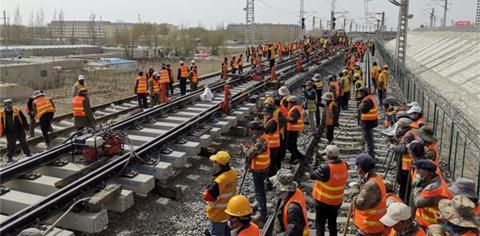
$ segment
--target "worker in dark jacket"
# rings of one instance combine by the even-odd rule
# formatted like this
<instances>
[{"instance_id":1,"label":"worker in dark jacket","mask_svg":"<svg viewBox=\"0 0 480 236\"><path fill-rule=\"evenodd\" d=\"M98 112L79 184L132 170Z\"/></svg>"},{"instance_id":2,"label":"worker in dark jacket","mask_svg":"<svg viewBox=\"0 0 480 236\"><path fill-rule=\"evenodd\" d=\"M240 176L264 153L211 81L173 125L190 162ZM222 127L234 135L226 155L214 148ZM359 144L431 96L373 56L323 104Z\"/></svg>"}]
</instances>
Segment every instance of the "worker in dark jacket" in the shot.
<instances>
[{"instance_id":1,"label":"worker in dark jacket","mask_svg":"<svg viewBox=\"0 0 480 236\"><path fill-rule=\"evenodd\" d=\"M4 108L0 109L0 138L5 134L7 141L7 161L9 162L13 161L13 157L15 149L17 139L20 143L22 150L26 156L30 156L31 154L28 146L26 140L26 135L25 130L28 130L28 124L26 119L23 113L19 107L13 105L13 101L11 99L7 99L3 101Z\"/></svg>"},{"instance_id":2,"label":"worker in dark jacket","mask_svg":"<svg viewBox=\"0 0 480 236\"><path fill-rule=\"evenodd\" d=\"M35 135L35 116L33 110L33 102L34 98L31 96L30 96L27 102L26 108L25 111L29 118L29 135L30 137L34 137Z\"/></svg>"},{"instance_id":3,"label":"worker in dark jacket","mask_svg":"<svg viewBox=\"0 0 480 236\"><path fill-rule=\"evenodd\" d=\"M378 126L378 108L375 101L373 96L369 92L367 87L361 87L359 90L359 100L361 101L359 105L359 111L360 123L363 129L364 137L367 144L368 154L374 159L374 142L373 129Z\"/></svg>"},{"instance_id":4,"label":"worker in dark jacket","mask_svg":"<svg viewBox=\"0 0 480 236\"><path fill-rule=\"evenodd\" d=\"M264 131L268 139L269 146L270 150L270 165L269 169L268 178L274 176L281 167L281 160L277 157L280 146L280 128L278 118L274 117L274 113L275 107L273 104L265 104L263 111L264 125L265 129ZM266 183L266 189L271 191L272 187L272 183L267 178Z\"/></svg>"},{"instance_id":5,"label":"worker in dark jacket","mask_svg":"<svg viewBox=\"0 0 480 236\"><path fill-rule=\"evenodd\" d=\"M337 221L338 213L344 198L344 191L348 177L348 167L345 161L341 160L339 157L339 150L337 146L333 145L329 145L325 148L326 158L326 162L322 163L312 174L311 177L314 181L314 184L312 194L315 200L316 217L315 221L316 229L316 235L321 236L325 235L325 224L328 222L329 235L337 235Z\"/></svg>"},{"instance_id":6,"label":"worker in dark jacket","mask_svg":"<svg viewBox=\"0 0 480 236\"><path fill-rule=\"evenodd\" d=\"M87 89L82 89L78 91L78 95L72 99L72 113L74 117L74 125L78 131L86 127L90 127L94 125L95 121L88 97L88 93Z\"/></svg>"},{"instance_id":7,"label":"worker in dark jacket","mask_svg":"<svg viewBox=\"0 0 480 236\"><path fill-rule=\"evenodd\" d=\"M313 81L307 81L306 85L302 88L303 93L304 91L304 100L306 103L303 108L307 110L307 120L309 124L311 134L316 134L317 128L316 129L315 117L315 113L317 109L317 94Z\"/></svg>"},{"instance_id":8,"label":"worker in dark jacket","mask_svg":"<svg viewBox=\"0 0 480 236\"><path fill-rule=\"evenodd\" d=\"M272 235L278 235L280 234L288 236L309 235L307 212L304 193L299 189L293 175L289 169L280 169L277 174L277 175L271 178L276 187L279 194L280 203L276 211L274 229Z\"/></svg>"}]
</instances>

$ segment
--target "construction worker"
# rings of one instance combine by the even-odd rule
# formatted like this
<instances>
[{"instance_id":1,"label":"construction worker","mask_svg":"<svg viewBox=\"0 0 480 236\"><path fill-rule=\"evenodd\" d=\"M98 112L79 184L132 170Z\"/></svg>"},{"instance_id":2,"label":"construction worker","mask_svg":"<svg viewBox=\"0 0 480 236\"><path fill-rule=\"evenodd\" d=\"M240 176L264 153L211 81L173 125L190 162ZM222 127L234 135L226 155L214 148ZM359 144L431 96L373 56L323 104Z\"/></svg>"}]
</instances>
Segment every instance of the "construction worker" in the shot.
<instances>
[{"instance_id":1,"label":"construction worker","mask_svg":"<svg viewBox=\"0 0 480 236\"><path fill-rule=\"evenodd\" d=\"M18 139L23 152L27 156L31 156L30 150L26 141L26 135L25 130L28 130L28 124L26 119L23 113L19 107L14 105L12 99L7 99L3 101L3 108L0 109L0 138L4 135L6 136L7 144L7 161L12 163L16 143Z\"/></svg>"},{"instance_id":2,"label":"construction worker","mask_svg":"<svg viewBox=\"0 0 480 236\"><path fill-rule=\"evenodd\" d=\"M296 73L301 73L303 70L302 66L303 60L302 55L301 53L297 53L296 60L296 70L295 68Z\"/></svg>"},{"instance_id":3,"label":"construction worker","mask_svg":"<svg viewBox=\"0 0 480 236\"><path fill-rule=\"evenodd\" d=\"M355 161L361 180L359 184L352 186L352 192L353 199L352 203L354 207L353 219L359 235L383 235L384 227L380 220L380 218L386 213L386 189L382 177L375 172L375 162L373 158L367 154L361 154L357 156Z\"/></svg>"},{"instance_id":4,"label":"construction worker","mask_svg":"<svg viewBox=\"0 0 480 236\"><path fill-rule=\"evenodd\" d=\"M251 48L249 47L247 47L245 51L246 61L249 62L250 60L251 52Z\"/></svg>"},{"instance_id":5,"label":"construction worker","mask_svg":"<svg viewBox=\"0 0 480 236\"><path fill-rule=\"evenodd\" d=\"M186 90L188 75L189 73L187 65L186 67L183 61L180 61L180 66L178 69L177 76L179 83L180 91L182 96L186 94Z\"/></svg>"},{"instance_id":6,"label":"construction worker","mask_svg":"<svg viewBox=\"0 0 480 236\"><path fill-rule=\"evenodd\" d=\"M314 182L312 194L315 201L316 216L315 220L316 232L316 236L321 236L325 235L325 224L328 220L329 235L337 235L337 219L339 210L343 202L344 196L344 191L348 177L348 167L345 161L339 158L339 150L337 146L333 145L328 145L325 149L326 157L326 161L321 164L317 169L313 171L311 177Z\"/></svg>"},{"instance_id":7,"label":"construction worker","mask_svg":"<svg viewBox=\"0 0 480 236\"><path fill-rule=\"evenodd\" d=\"M400 118L397 123L398 123L398 127L396 133L396 137L400 139L399 145L390 145L390 149L394 152L396 157L398 157L397 173L397 177L396 181L400 184L399 194L400 198L407 204L409 203L409 199L411 187L411 182L409 181L411 168L413 162L413 158L409 152L408 146L412 141L416 140L416 135L411 132L411 121L407 118Z\"/></svg>"},{"instance_id":8,"label":"construction worker","mask_svg":"<svg viewBox=\"0 0 480 236\"><path fill-rule=\"evenodd\" d=\"M325 123L325 125L327 129L326 136L329 144L333 144L334 134L334 128L339 126L339 110L334 98L333 94L330 92L328 92L324 94L322 98L325 102L326 103L325 107L325 111L323 114L323 119Z\"/></svg>"},{"instance_id":9,"label":"construction worker","mask_svg":"<svg viewBox=\"0 0 480 236\"><path fill-rule=\"evenodd\" d=\"M162 64L162 68L159 73L160 75L159 84L160 82L160 101L163 105L163 103L168 103L167 90L167 86L170 82L170 78L169 73L165 64Z\"/></svg>"},{"instance_id":10,"label":"construction worker","mask_svg":"<svg viewBox=\"0 0 480 236\"><path fill-rule=\"evenodd\" d=\"M294 177L290 169L280 169L277 174L277 175L271 178L277 190L280 203L276 211L278 213L275 217L277 227L274 227L272 235L299 236L297 235L309 236L309 225L307 215L307 211L304 193L299 189L297 184L294 180Z\"/></svg>"},{"instance_id":11,"label":"construction worker","mask_svg":"<svg viewBox=\"0 0 480 236\"><path fill-rule=\"evenodd\" d=\"M422 227L420 227L419 223L415 221L412 217L412 209L404 203L400 202L396 202L388 206L386 213L380 220L382 224L386 227L393 228L389 233L384 235L391 236L401 235L404 236L426 236L426 234Z\"/></svg>"},{"instance_id":12,"label":"construction worker","mask_svg":"<svg viewBox=\"0 0 480 236\"><path fill-rule=\"evenodd\" d=\"M361 98L360 89L360 88L365 87L365 85L364 81L361 77L360 74L356 73L353 76L354 85L355 91L355 97L357 100L360 96Z\"/></svg>"},{"instance_id":13,"label":"construction worker","mask_svg":"<svg viewBox=\"0 0 480 236\"><path fill-rule=\"evenodd\" d=\"M312 79L313 83L314 83L314 87L316 91L317 98L316 99L316 108L317 108L315 112L316 124L317 127L320 127L321 118L320 115L320 107L323 106L322 101L322 97L324 85L323 81L320 74L315 74Z\"/></svg>"},{"instance_id":14,"label":"construction worker","mask_svg":"<svg viewBox=\"0 0 480 236\"><path fill-rule=\"evenodd\" d=\"M353 71L353 74L357 74L360 75L360 79L364 80L363 79L363 73L361 68L359 64L356 64ZM354 78L355 83L356 82L356 78Z\"/></svg>"},{"instance_id":15,"label":"construction worker","mask_svg":"<svg viewBox=\"0 0 480 236\"><path fill-rule=\"evenodd\" d=\"M148 81L148 85L150 96L150 106L153 107L159 104L160 102L161 84L160 86L159 76L160 78L159 72L154 72L151 77Z\"/></svg>"},{"instance_id":16,"label":"construction worker","mask_svg":"<svg viewBox=\"0 0 480 236\"><path fill-rule=\"evenodd\" d=\"M73 98L72 101L72 112L74 119L74 126L75 126L77 130L81 130L86 127L90 127L94 125L95 123L95 119L93 115L88 97L88 93L87 89L82 89L78 91L78 95Z\"/></svg>"},{"instance_id":17,"label":"construction worker","mask_svg":"<svg viewBox=\"0 0 480 236\"><path fill-rule=\"evenodd\" d=\"M191 65L189 69L190 88L190 91L193 92L198 89L199 78L199 74L197 64L196 66L195 60L192 60L191 63Z\"/></svg>"},{"instance_id":18,"label":"construction worker","mask_svg":"<svg viewBox=\"0 0 480 236\"><path fill-rule=\"evenodd\" d=\"M249 201L245 196L241 195L236 195L230 199L225 210L228 216L228 225L231 230L230 235L243 236L260 236L260 232L259 228L255 223L251 222L251 215L253 211Z\"/></svg>"},{"instance_id":19,"label":"construction worker","mask_svg":"<svg viewBox=\"0 0 480 236\"><path fill-rule=\"evenodd\" d=\"M417 138L421 139L423 144L425 147L425 155L426 159L433 161L438 167L439 163L439 155L437 143L438 139L435 137L434 132L431 128L425 125L418 129L412 129L412 131Z\"/></svg>"},{"instance_id":20,"label":"construction worker","mask_svg":"<svg viewBox=\"0 0 480 236\"><path fill-rule=\"evenodd\" d=\"M268 97L271 98L271 104L265 104L263 109L263 113L265 132L266 136L268 137L268 141L270 149L270 164L268 177L273 177L281 166L281 161L278 157L278 152L280 148L280 125L278 119L278 115L274 116L275 107L274 102L272 97ZM267 178L266 185L267 190L272 190L272 184Z\"/></svg>"},{"instance_id":21,"label":"construction worker","mask_svg":"<svg viewBox=\"0 0 480 236\"><path fill-rule=\"evenodd\" d=\"M270 44L268 50L268 55L267 55L269 62L269 69L272 70L272 69L275 65L275 58L276 58L274 45L272 44Z\"/></svg>"},{"instance_id":22,"label":"construction worker","mask_svg":"<svg viewBox=\"0 0 480 236\"><path fill-rule=\"evenodd\" d=\"M221 66L222 75L222 79L227 80L228 78L228 59L229 58L225 57L223 62Z\"/></svg>"},{"instance_id":23,"label":"construction worker","mask_svg":"<svg viewBox=\"0 0 480 236\"><path fill-rule=\"evenodd\" d=\"M144 75L143 71L141 71L138 73L138 77L136 78L134 91L137 96L138 100L139 108L143 110L144 109L148 108L148 103L147 99L148 91L148 83L146 78Z\"/></svg>"},{"instance_id":24,"label":"construction worker","mask_svg":"<svg viewBox=\"0 0 480 236\"><path fill-rule=\"evenodd\" d=\"M379 73L376 86L378 92L378 96L380 104L382 105L383 103L384 98L386 97L388 85L388 80L389 74L388 70L382 69L377 69L377 70Z\"/></svg>"},{"instance_id":25,"label":"construction worker","mask_svg":"<svg viewBox=\"0 0 480 236\"><path fill-rule=\"evenodd\" d=\"M253 221L258 224L262 224L265 222L267 215L265 181L266 180L270 164L270 150L269 146L268 137L264 132L264 127L260 121L253 121L248 124L249 131L253 136L255 141L248 149L244 150L244 152L247 158L247 163L252 174L256 199L258 203L259 209L256 215L252 216Z\"/></svg>"},{"instance_id":26,"label":"construction worker","mask_svg":"<svg viewBox=\"0 0 480 236\"><path fill-rule=\"evenodd\" d=\"M78 77L78 81L73 85L72 92L72 96L74 97L78 95L78 91L81 89L85 89L87 88L85 82L85 77L83 75L79 75Z\"/></svg>"},{"instance_id":27,"label":"construction worker","mask_svg":"<svg viewBox=\"0 0 480 236\"><path fill-rule=\"evenodd\" d=\"M25 113L28 115L29 119L29 135L30 137L34 137L35 135L35 116L33 112L33 101L34 99L31 95L27 101L27 105L25 107Z\"/></svg>"},{"instance_id":28,"label":"construction worker","mask_svg":"<svg viewBox=\"0 0 480 236\"><path fill-rule=\"evenodd\" d=\"M277 165L275 169L277 170L281 168L281 164L285 157L286 151L286 128L287 124L286 119L288 112L287 108L281 104L281 97L279 96L275 96L274 98L275 108L273 116L277 118L280 130L280 147L279 147L277 152L275 164Z\"/></svg>"},{"instance_id":29,"label":"construction worker","mask_svg":"<svg viewBox=\"0 0 480 236\"><path fill-rule=\"evenodd\" d=\"M378 126L378 109L377 105L373 96L369 94L368 88L364 87L359 89L360 101L359 108L360 118L360 122L363 129L364 136L367 146L368 154L373 158L375 157L374 148L374 144L373 129Z\"/></svg>"},{"instance_id":30,"label":"construction worker","mask_svg":"<svg viewBox=\"0 0 480 236\"><path fill-rule=\"evenodd\" d=\"M206 211L209 224L209 234L218 236L229 235L227 223L228 217L225 210L230 199L236 194L237 188L237 174L234 168L231 168L229 164L230 156L228 152L224 151L220 151L210 157L210 159L213 163L215 171L212 182L205 190L203 194L203 198L207 203Z\"/></svg>"},{"instance_id":31,"label":"construction worker","mask_svg":"<svg viewBox=\"0 0 480 236\"><path fill-rule=\"evenodd\" d=\"M236 56L233 56L230 63L231 68L231 72L232 74L236 74L236 73L238 69L238 65L237 61Z\"/></svg>"},{"instance_id":32,"label":"construction worker","mask_svg":"<svg viewBox=\"0 0 480 236\"><path fill-rule=\"evenodd\" d=\"M339 74L340 78L340 87L343 94L343 95L341 98L340 106L342 110L348 110L348 103L350 99L351 84L350 77L348 74L348 70L345 69Z\"/></svg>"},{"instance_id":33,"label":"construction worker","mask_svg":"<svg viewBox=\"0 0 480 236\"><path fill-rule=\"evenodd\" d=\"M479 231L479 222L476 218L475 220L474 209L475 206L473 202L469 200L466 196L458 195L454 196L452 200L446 199L441 199L438 204L439 212L439 216L444 223L442 225L438 224L434 224L430 225L427 229L427 234L430 236L478 236L480 232Z\"/></svg>"},{"instance_id":34,"label":"construction worker","mask_svg":"<svg viewBox=\"0 0 480 236\"><path fill-rule=\"evenodd\" d=\"M171 66L170 64L166 64L167 72L168 70L169 79L169 83L167 84L167 88L166 93L167 97L173 95L174 88L173 87L174 79L172 71Z\"/></svg>"},{"instance_id":35,"label":"construction worker","mask_svg":"<svg viewBox=\"0 0 480 236\"><path fill-rule=\"evenodd\" d=\"M295 96L289 96L287 101L288 101L287 129L286 137L287 143L287 149L291 155L291 162L303 162L304 158L303 154L298 151L297 141L299 132L304 131L304 112L300 105L298 105L298 98Z\"/></svg>"},{"instance_id":36,"label":"construction worker","mask_svg":"<svg viewBox=\"0 0 480 236\"><path fill-rule=\"evenodd\" d=\"M416 220L425 228L432 224L438 223L437 217L439 212L438 209L438 202L442 199L447 199L451 196L448 190L448 186L444 179L436 173L437 171L437 167L433 162L423 159L415 162L412 167L416 169L416 182L413 184L414 188L414 198L413 203L416 209Z\"/></svg>"},{"instance_id":37,"label":"construction worker","mask_svg":"<svg viewBox=\"0 0 480 236\"><path fill-rule=\"evenodd\" d=\"M386 206L387 208L394 203L404 203L396 193L395 191L395 187L393 182L385 178L384 183L386 190ZM392 229L391 227L387 226L384 224L385 225L384 230L384 235L388 235L391 233Z\"/></svg>"},{"instance_id":38,"label":"construction worker","mask_svg":"<svg viewBox=\"0 0 480 236\"><path fill-rule=\"evenodd\" d=\"M49 133L51 129L51 123L53 119L56 109L51 99L43 94L41 91L37 90L33 92L32 97L34 98L33 102L33 113L35 114L35 118L36 122L40 124L41 131L47 147L51 144L50 143Z\"/></svg>"},{"instance_id":39,"label":"construction worker","mask_svg":"<svg viewBox=\"0 0 480 236\"><path fill-rule=\"evenodd\" d=\"M329 83L328 91L332 93L334 96L335 101L338 101L339 99L343 94L340 88L340 86L336 79L336 76L334 75L329 75L327 79L328 79Z\"/></svg>"},{"instance_id":40,"label":"construction worker","mask_svg":"<svg viewBox=\"0 0 480 236\"><path fill-rule=\"evenodd\" d=\"M381 70L381 69L378 65L376 61L375 60L372 64L370 75L370 78L372 81L374 88L378 88L377 85L377 84L379 73L380 72L379 69Z\"/></svg>"},{"instance_id":41,"label":"construction worker","mask_svg":"<svg viewBox=\"0 0 480 236\"><path fill-rule=\"evenodd\" d=\"M238 68L238 72L239 74L243 74L243 54L240 54L238 59L237 62Z\"/></svg>"},{"instance_id":42,"label":"construction worker","mask_svg":"<svg viewBox=\"0 0 480 236\"><path fill-rule=\"evenodd\" d=\"M475 182L469 179L463 178L461 177L456 179L454 183L449 187L449 192L453 195L461 195L465 196L474 203L475 206L474 213L477 220L480 220L480 210L479 195L476 193Z\"/></svg>"},{"instance_id":43,"label":"construction worker","mask_svg":"<svg viewBox=\"0 0 480 236\"><path fill-rule=\"evenodd\" d=\"M412 120L412 122L411 126L414 128L419 128L425 125L426 123L423 116L421 107L419 106L412 106L407 112L408 117Z\"/></svg>"},{"instance_id":44,"label":"construction worker","mask_svg":"<svg viewBox=\"0 0 480 236\"><path fill-rule=\"evenodd\" d=\"M317 109L317 97L316 90L314 87L314 83L311 81L307 81L304 87L303 85L302 88L304 95L304 99L307 112L307 120L309 124L311 134L316 134L317 132L316 124L315 119L315 113Z\"/></svg>"}]
</instances>

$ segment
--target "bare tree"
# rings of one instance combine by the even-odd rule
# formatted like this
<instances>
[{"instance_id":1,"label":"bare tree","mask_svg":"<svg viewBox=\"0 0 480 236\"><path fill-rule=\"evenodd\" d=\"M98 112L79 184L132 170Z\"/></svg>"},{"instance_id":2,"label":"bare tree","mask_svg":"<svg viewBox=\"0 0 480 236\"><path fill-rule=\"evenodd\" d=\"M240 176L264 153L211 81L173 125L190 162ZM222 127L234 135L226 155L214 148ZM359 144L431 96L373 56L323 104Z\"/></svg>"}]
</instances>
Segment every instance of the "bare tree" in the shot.
<instances>
[{"instance_id":1,"label":"bare tree","mask_svg":"<svg viewBox=\"0 0 480 236\"><path fill-rule=\"evenodd\" d=\"M96 17L94 13L92 11L89 17L88 33L89 39L91 44L95 44L96 42L96 26L95 19Z\"/></svg>"},{"instance_id":2,"label":"bare tree","mask_svg":"<svg viewBox=\"0 0 480 236\"><path fill-rule=\"evenodd\" d=\"M14 20L13 24L17 26L23 25L22 24L22 20L19 7L18 4L15 10L14 19Z\"/></svg>"},{"instance_id":3,"label":"bare tree","mask_svg":"<svg viewBox=\"0 0 480 236\"><path fill-rule=\"evenodd\" d=\"M59 29L60 42L63 42L64 36L64 22L65 14L63 10L64 9L61 9L58 15ZM73 32L73 27L72 30Z\"/></svg>"}]
</instances>

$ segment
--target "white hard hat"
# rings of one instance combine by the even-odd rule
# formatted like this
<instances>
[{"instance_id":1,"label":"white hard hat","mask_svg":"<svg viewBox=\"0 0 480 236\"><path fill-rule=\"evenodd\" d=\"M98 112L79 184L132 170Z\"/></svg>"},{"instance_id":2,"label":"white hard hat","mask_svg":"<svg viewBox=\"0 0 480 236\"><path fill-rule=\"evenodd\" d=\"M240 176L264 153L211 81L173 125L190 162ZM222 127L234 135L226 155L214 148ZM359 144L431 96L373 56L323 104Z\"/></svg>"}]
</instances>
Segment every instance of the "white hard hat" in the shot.
<instances>
[{"instance_id":1,"label":"white hard hat","mask_svg":"<svg viewBox=\"0 0 480 236\"><path fill-rule=\"evenodd\" d=\"M315 74L314 75L312 79L313 81L317 82L321 79L321 75L317 73Z\"/></svg>"},{"instance_id":2,"label":"white hard hat","mask_svg":"<svg viewBox=\"0 0 480 236\"><path fill-rule=\"evenodd\" d=\"M403 221L407 220L411 218L411 208L405 204L400 202L396 202L389 205L386 213L380 220L385 226L390 227L391 227L397 224L401 221Z\"/></svg>"},{"instance_id":3,"label":"white hard hat","mask_svg":"<svg viewBox=\"0 0 480 236\"><path fill-rule=\"evenodd\" d=\"M86 78L82 75L79 75L78 78L78 80L83 80Z\"/></svg>"},{"instance_id":4,"label":"white hard hat","mask_svg":"<svg viewBox=\"0 0 480 236\"><path fill-rule=\"evenodd\" d=\"M290 94L290 93L289 89L285 86L281 86L278 90L278 94L282 96L286 96Z\"/></svg>"},{"instance_id":5,"label":"white hard hat","mask_svg":"<svg viewBox=\"0 0 480 236\"><path fill-rule=\"evenodd\" d=\"M421 113L422 111L422 109L418 106L414 106L410 108L407 112L407 114L410 114L408 115L415 113Z\"/></svg>"},{"instance_id":6,"label":"white hard hat","mask_svg":"<svg viewBox=\"0 0 480 236\"><path fill-rule=\"evenodd\" d=\"M184 61L182 60L178 63L180 64L184 64Z\"/></svg>"},{"instance_id":7,"label":"white hard hat","mask_svg":"<svg viewBox=\"0 0 480 236\"><path fill-rule=\"evenodd\" d=\"M40 90L36 90L32 93L32 97L35 98L43 95L43 94Z\"/></svg>"},{"instance_id":8,"label":"white hard hat","mask_svg":"<svg viewBox=\"0 0 480 236\"><path fill-rule=\"evenodd\" d=\"M414 101L409 103L406 105L410 107L419 106L418 102Z\"/></svg>"},{"instance_id":9,"label":"white hard hat","mask_svg":"<svg viewBox=\"0 0 480 236\"><path fill-rule=\"evenodd\" d=\"M195 60L191 60L191 64L195 64L196 63Z\"/></svg>"},{"instance_id":10,"label":"white hard hat","mask_svg":"<svg viewBox=\"0 0 480 236\"><path fill-rule=\"evenodd\" d=\"M327 156L332 157L338 157L339 155L339 148L335 145L327 145L325 149L325 154L326 152Z\"/></svg>"},{"instance_id":11,"label":"white hard hat","mask_svg":"<svg viewBox=\"0 0 480 236\"><path fill-rule=\"evenodd\" d=\"M159 73L160 72L156 71L152 74L153 76L154 77L159 77Z\"/></svg>"},{"instance_id":12,"label":"white hard hat","mask_svg":"<svg viewBox=\"0 0 480 236\"><path fill-rule=\"evenodd\" d=\"M400 127L405 127L410 125L412 121L411 119L407 118L403 117L405 118L400 118L397 122Z\"/></svg>"}]
</instances>

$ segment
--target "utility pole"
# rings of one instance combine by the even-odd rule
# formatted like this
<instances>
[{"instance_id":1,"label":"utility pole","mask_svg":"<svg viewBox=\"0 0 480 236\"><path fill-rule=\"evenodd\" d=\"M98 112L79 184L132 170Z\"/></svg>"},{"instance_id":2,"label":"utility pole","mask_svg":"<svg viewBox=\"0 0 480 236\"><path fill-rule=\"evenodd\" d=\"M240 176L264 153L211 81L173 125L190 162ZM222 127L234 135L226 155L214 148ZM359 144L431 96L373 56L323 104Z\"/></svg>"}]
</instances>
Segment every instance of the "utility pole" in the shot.
<instances>
[{"instance_id":1,"label":"utility pole","mask_svg":"<svg viewBox=\"0 0 480 236\"><path fill-rule=\"evenodd\" d=\"M322 19L320 19L319 24L319 28L321 32L323 29L322 23Z\"/></svg>"},{"instance_id":2,"label":"utility pole","mask_svg":"<svg viewBox=\"0 0 480 236\"><path fill-rule=\"evenodd\" d=\"M399 12L399 16L397 33L396 42L395 55L398 60L402 63L405 63L406 53L407 35L408 27L409 5L409 0L401 0Z\"/></svg>"},{"instance_id":3,"label":"utility pole","mask_svg":"<svg viewBox=\"0 0 480 236\"><path fill-rule=\"evenodd\" d=\"M344 31L346 28L346 18L344 18L343 27Z\"/></svg>"},{"instance_id":4,"label":"utility pole","mask_svg":"<svg viewBox=\"0 0 480 236\"><path fill-rule=\"evenodd\" d=\"M447 17L448 4L448 0L444 0L444 10L443 23L443 27L446 27Z\"/></svg>"},{"instance_id":5,"label":"utility pole","mask_svg":"<svg viewBox=\"0 0 480 236\"><path fill-rule=\"evenodd\" d=\"M430 27L434 27L434 21L435 15L434 10L435 10L433 7L430 15Z\"/></svg>"},{"instance_id":6,"label":"utility pole","mask_svg":"<svg viewBox=\"0 0 480 236\"><path fill-rule=\"evenodd\" d=\"M380 31L386 31L385 20L385 12L382 12L381 23L381 27Z\"/></svg>"},{"instance_id":7,"label":"utility pole","mask_svg":"<svg viewBox=\"0 0 480 236\"><path fill-rule=\"evenodd\" d=\"M480 0L477 0L477 4L476 17L475 24L480 25Z\"/></svg>"},{"instance_id":8,"label":"utility pole","mask_svg":"<svg viewBox=\"0 0 480 236\"><path fill-rule=\"evenodd\" d=\"M254 16L254 0L246 0L246 6L244 9L246 12L246 22L245 39L245 43L248 44L253 44L254 42L255 28L254 30L255 25Z\"/></svg>"},{"instance_id":9,"label":"utility pole","mask_svg":"<svg viewBox=\"0 0 480 236\"><path fill-rule=\"evenodd\" d=\"M351 21L350 22L349 32L353 32L352 31L353 20Z\"/></svg>"},{"instance_id":10,"label":"utility pole","mask_svg":"<svg viewBox=\"0 0 480 236\"><path fill-rule=\"evenodd\" d=\"M7 21L6 12L4 9L3 14L3 18L4 22L3 26L3 30L4 36L3 34L4 39L4 43L5 49L6 54L8 54L8 46L7 42L8 34L8 30Z\"/></svg>"},{"instance_id":11,"label":"utility pole","mask_svg":"<svg viewBox=\"0 0 480 236\"><path fill-rule=\"evenodd\" d=\"M304 0L300 0L300 22L301 28L300 32L299 39L303 39L305 30L305 25L304 8Z\"/></svg>"},{"instance_id":12,"label":"utility pole","mask_svg":"<svg viewBox=\"0 0 480 236\"><path fill-rule=\"evenodd\" d=\"M312 30L315 30L315 16L313 16L312 23Z\"/></svg>"},{"instance_id":13,"label":"utility pole","mask_svg":"<svg viewBox=\"0 0 480 236\"><path fill-rule=\"evenodd\" d=\"M335 28L335 8L336 2L335 0L331 0L331 13L330 26L330 30L332 30L332 32Z\"/></svg>"}]
</instances>

